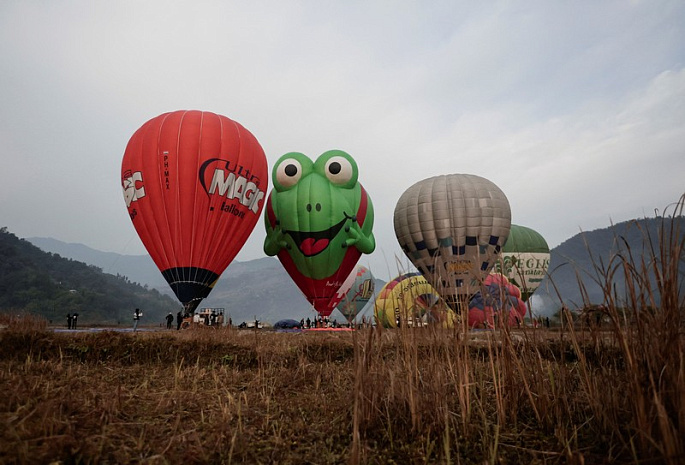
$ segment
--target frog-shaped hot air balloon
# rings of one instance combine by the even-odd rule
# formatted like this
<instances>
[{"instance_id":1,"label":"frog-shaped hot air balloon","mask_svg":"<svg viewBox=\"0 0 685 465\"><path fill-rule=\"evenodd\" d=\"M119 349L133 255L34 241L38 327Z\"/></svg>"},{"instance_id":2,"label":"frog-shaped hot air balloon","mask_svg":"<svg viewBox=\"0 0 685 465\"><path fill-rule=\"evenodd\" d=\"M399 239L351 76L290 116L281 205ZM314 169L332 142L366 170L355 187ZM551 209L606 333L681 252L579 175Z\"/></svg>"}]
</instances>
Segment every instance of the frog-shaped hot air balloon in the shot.
<instances>
[{"instance_id":1,"label":"frog-shaped hot air balloon","mask_svg":"<svg viewBox=\"0 0 685 465\"><path fill-rule=\"evenodd\" d=\"M324 153L314 162L302 153L292 152L281 156L272 170L274 186L267 201L265 211L266 236L264 246L265 253L270 256L277 256L288 273L320 315L328 317L339 302L342 295L337 292L358 261L362 253L371 253L375 248L375 240L372 231L374 217L372 203L366 191L358 181L358 168L354 159L347 153L339 150L331 150Z\"/></svg>"}]
</instances>

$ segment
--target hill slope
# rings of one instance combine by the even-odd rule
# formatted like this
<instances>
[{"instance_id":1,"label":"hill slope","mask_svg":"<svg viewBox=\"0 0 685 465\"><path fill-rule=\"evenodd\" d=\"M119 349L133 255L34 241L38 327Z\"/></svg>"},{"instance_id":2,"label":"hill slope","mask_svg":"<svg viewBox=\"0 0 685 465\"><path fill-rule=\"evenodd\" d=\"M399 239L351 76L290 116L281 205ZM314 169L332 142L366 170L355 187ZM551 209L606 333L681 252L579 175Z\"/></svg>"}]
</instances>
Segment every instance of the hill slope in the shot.
<instances>
[{"instance_id":1,"label":"hill slope","mask_svg":"<svg viewBox=\"0 0 685 465\"><path fill-rule=\"evenodd\" d=\"M96 250L82 244L72 243L67 243L51 238L31 237L27 240L44 251L52 253L98 267L104 272L109 274L125 276L132 282L154 288L163 293L173 295L168 285L149 255L124 255Z\"/></svg>"},{"instance_id":2,"label":"hill slope","mask_svg":"<svg viewBox=\"0 0 685 465\"><path fill-rule=\"evenodd\" d=\"M569 308L580 308L589 304L605 304L605 294L602 288L609 280L612 293L619 302L626 300L626 269L624 265L640 267L643 262L652 270L654 265L659 269L670 260L679 261L681 287L685 278L685 252L682 245L685 240L685 220L682 216L674 218L657 218L634 220L618 223L607 228L581 233L567 240L552 250L548 275L534 295L534 308L538 313L549 315L556 313L561 306L558 294ZM654 286L654 272L649 272L651 282ZM638 271L638 275L645 278L647 271ZM668 248L669 242L677 247ZM674 252L681 256L673 256Z\"/></svg>"},{"instance_id":3,"label":"hill slope","mask_svg":"<svg viewBox=\"0 0 685 465\"><path fill-rule=\"evenodd\" d=\"M78 312L81 324L110 324L132 320L133 309L137 307L144 309L146 321L162 321L165 315L179 305L169 297L131 282L128 278L104 273L99 268L43 251L29 242L18 238L4 228L0 228L0 310L7 312L25 311L43 316L55 322L66 320L66 314Z\"/></svg>"}]
</instances>

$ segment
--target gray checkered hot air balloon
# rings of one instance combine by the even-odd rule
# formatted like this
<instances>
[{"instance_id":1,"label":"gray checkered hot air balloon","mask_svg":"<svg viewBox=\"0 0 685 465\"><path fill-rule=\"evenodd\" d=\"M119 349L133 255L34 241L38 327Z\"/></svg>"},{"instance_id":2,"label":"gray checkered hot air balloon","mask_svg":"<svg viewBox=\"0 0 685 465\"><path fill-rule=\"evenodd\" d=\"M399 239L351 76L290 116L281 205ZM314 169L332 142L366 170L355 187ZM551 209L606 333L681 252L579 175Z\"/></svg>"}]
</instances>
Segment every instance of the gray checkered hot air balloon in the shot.
<instances>
[{"instance_id":1,"label":"gray checkered hot air balloon","mask_svg":"<svg viewBox=\"0 0 685 465\"><path fill-rule=\"evenodd\" d=\"M490 181L479 176L467 174L451 174L428 178L413 185L403 193L397 203L394 213L394 228L400 246L411 261L454 310L460 311L463 303L468 309L467 302L471 295L478 291L482 282L494 265L509 234L511 225L511 209L507 198L500 188Z\"/></svg>"}]
</instances>

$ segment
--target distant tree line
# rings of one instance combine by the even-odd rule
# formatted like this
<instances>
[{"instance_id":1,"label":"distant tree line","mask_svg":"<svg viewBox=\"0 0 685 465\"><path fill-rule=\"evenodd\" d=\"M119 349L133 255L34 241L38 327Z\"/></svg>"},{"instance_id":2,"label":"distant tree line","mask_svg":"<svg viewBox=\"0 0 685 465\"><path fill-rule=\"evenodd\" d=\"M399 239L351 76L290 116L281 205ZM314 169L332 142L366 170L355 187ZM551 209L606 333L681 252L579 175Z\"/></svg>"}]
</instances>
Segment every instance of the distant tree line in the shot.
<instances>
[{"instance_id":1,"label":"distant tree line","mask_svg":"<svg viewBox=\"0 0 685 465\"><path fill-rule=\"evenodd\" d=\"M110 324L119 322L128 323L131 319L134 308L144 309L147 322L161 322L167 313L176 312L180 305L177 301L154 290L131 282L126 276L106 274L100 268L43 251L26 240L18 238L4 227L0 229L0 312L24 312L42 316L49 320L66 321L66 314L78 312L80 322Z\"/></svg>"}]
</instances>

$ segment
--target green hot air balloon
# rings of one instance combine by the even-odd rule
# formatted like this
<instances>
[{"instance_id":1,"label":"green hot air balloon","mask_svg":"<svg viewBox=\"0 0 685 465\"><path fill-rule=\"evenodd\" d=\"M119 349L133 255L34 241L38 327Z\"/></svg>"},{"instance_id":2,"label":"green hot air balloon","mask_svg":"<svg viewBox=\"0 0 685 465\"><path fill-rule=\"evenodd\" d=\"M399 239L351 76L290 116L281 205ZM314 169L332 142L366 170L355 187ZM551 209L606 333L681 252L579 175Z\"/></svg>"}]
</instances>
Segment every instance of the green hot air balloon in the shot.
<instances>
[{"instance_id":1,"label":"green hot air balloon","mask_svg":"<svg viewBox=\"0 0 685 465\"><path fill-rule=\"evenodd\" d=\"M354 159L348 154L340 150L329 150L313 161L302 153L292 152L281 156L273 168L273 188L266 202L265 215L266 238L264 244L264 252L270 256L277 255L283 266L314 308L323 316L329 316L342 297L338 291L347 277L351 273L362 254L371 254L375 248L375 239L372 232L374 217L372 204L369 196L358 180L358 168Z\"/></svg>"},{"instance_id":2,"label":"green hot air balloon","mask_svg":"<svg viewBox=\"0 0 685 465\"><path fill-rule=\"evenodd\" d=\"M502 262L497 264L497 271L503 274L521 290L523 302L527 301L539 286L546 274L550 259L550 252L547 242L537 231L524 226L512 224L509 236L502 250Z\"/></svg>"}]
</instances>

